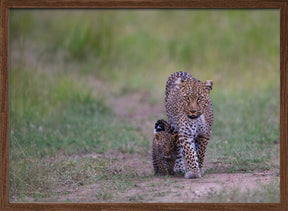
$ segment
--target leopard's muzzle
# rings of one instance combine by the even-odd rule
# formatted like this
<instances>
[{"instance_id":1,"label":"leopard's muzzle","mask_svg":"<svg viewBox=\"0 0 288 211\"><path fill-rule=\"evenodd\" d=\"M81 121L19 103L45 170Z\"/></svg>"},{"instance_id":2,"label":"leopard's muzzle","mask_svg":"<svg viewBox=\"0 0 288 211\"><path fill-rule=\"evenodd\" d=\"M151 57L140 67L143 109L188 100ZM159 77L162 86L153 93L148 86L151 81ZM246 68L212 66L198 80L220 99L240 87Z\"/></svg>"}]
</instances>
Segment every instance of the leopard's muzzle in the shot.
<instances>
[{"instance_id":1,"label":"leopard's muzzle","mask_svg":"<svg viewBox=\"0 0 288 211\"><path fill-rule=\"evenodd\" d=\"M202 114L203 113L195 110L191 110L187 115L190 119L195 119L199 118Z\"/></svg>"}]
</instances>

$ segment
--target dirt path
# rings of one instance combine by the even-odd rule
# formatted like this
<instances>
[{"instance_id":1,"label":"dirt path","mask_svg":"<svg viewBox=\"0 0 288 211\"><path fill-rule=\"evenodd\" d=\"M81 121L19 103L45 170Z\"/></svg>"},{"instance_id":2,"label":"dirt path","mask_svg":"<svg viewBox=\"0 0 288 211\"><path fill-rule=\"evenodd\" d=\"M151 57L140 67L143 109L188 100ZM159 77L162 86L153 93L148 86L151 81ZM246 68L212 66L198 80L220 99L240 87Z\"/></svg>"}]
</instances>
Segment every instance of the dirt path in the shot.
<instances>
[{"instance_id":1,"label":"dirt path","mask_svg":"<svg viewBox=\"0 0 288 211\"><path fill-rule=\"evenodd\" d=\"M274 180L279 178L279 170L254 173L224 173L227 166L221 163L206 163L206 169L214 169L212 173L206 173L202 178L190 180L185 179L182 177L159 177L153 176L153 170L151 160L151 149L146 155L115 153L116 154L106 155L117 159L123 166L135 169L138 175L149 178L149 180L140 181L132 188L118 194L117 198L106 202L196 202L204 202L216 194L220 194L226 190L236 190L242 192L257 190L265 184L269 184ZM112 107L117 115L141 127L148 140L152 140L154 122L159 118L164 117L165 113L164 104L149 105L147 98L147 94L138 92L127 95L109 102L110 106ZM66 195L61 200L71 200L75 202L91 202L95 201L95 191L102 184L93 184L80 187L78 192ZM95 153L87 156L97 156ZM229 197L225 200L229 203Z\"/></svg>"},{"instance_id":2,"label":"dirt path","mask_svg":"<svg viewBox=\"0 0 288 211\"><path fill-rule=\"evenodd\" d=\"M151 154L144 156L136 154L125 154L119 153L117 154L110 154L111 158L116 158L126 167L135 169L139 176L148 178L150 180L140 181L132 188L120 193L116 193L117 197L102 202L123 202L127 203L132 202L164 202L168 203L173 202L204 202L208 199L210 199L216 194L233 190L244 192L247 192L257 190L261 191L260 187L269 184L279 176L277 172L270 171L255 173L206 173L203 177L198 179L188 180L178 176L166 177L161 177L151 176L152 174ZM69 200L75 202L95 202L95 194L101 185L102 184L95 184L83 186L76 192L66 195L61 198L61 201ZM215 167L216 164L211 163L207 163L206 167ZM96 154L91 154L89 155L85 155L91 157L96 156ZM226 201L233 200L228 197Z\"/></svg>"},{"instance_id":3,"label":"dirt path","mask_svg":"<svg viewBox=\"0 0 288 211\"><path fill-rule=\"evenodd\" d=\"M243 173L233 174L206 174L203 178L191 180L184 179L183 177L172 180L172 182L163 182L163 178L154 178L152 181L140 183L138 188L135 188L123 194L123 198L119 201L124 201L131 198L135 197L135 193L136 195L144 196L140 201L151 202L167 202L165 203L174 202L205 202L206 198L213 197L213 194L218 194L222 192L222 191L239 190L243 192L254 190L258 188L257 184L268 184L274 179L273 173L268 173L258 174ZM148 190L152 191L152 194L144 194L142 193ZM229 202L229 197L226 201Z\"/></svg>"}]
</instances>

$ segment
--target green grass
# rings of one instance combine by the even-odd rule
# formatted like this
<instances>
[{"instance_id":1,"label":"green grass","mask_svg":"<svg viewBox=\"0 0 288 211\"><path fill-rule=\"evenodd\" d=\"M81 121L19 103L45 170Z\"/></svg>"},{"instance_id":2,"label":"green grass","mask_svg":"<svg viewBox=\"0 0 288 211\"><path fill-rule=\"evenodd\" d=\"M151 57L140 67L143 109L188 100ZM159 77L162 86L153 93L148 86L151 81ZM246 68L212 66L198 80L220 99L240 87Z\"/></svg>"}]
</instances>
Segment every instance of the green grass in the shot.
<instances>
[{"instance_id":1,"label":"green grass","mask_svg":"<svg viewBox=\"0 0 288 211\"><path fill-rule=\"evenodd\" d=\"M207 154L210 161L227 165L225 172L246 172L279 169L279 147L280 133L279 129L280 103L279 97L280 77L279 69L280 41L279 11L275 10L87 10L26 10L14 9L10 13L9 37L10 41L9 97L10 157L9 189L12 198L25 200L25 194L40 200L48 196L53 197L51 191L58 186L69 187L63 181L67 180L79 187L106 178L90 176L91 172L96 172L96 168L110 165L108 161L102 160L105 164L95 164L95 160L79 159L64 164L61 159L53 162L48 159L58 155L69 157L81 154L91 153L108 154L112 152L135 153L147 154L151 150L149 137L142 125L136 124L133 118L129 120L118 117L110 103L114 99L134 93L145 93L143 105L163 105L165 85L167 79L171 73L181 70L189 72L195 77L201 80L213 79L214 84L211 96L213 102L215 121ZM95 193L95 200L110 200L116 195L105 186L107 193L99 192ZM121 179L113 177L108 181L115 181L116 190L121 191ZM68 168L68 174L63 176L59 173L64 168ZM82 169L84 173L77 176L77 170ZM131 200L140 201L141 194ZM125 181L134 179L124 175ZM153 118L147 114L147 122ZM209 173L217 170L208 168ZM88 166L83 168L82 161ZM163 115L159 113L155 120ZM84 177L85 183L80 183ZM95 166L89 167L92 162Z\"/></svg>"},{"instance_id":2,"label":"green grass","mask_svg":"<svg viewBox=\"0 0 288 211\"><path fill-rule=\"evenodd\" d=\"M136 134L140 129L120 119L115 118L115 114L105 103L103 99L91 96L91 90L86 88L85 83L72 78L62 76L53 81L53 76L49 76L44 73L39 74L25 71L17 73L16 77L11 77L11 84L12 90L10 94L11 101L10 106L11 109L10 114L11 122L10 127L12 138L11 146L13 149L11 153L12 157L39 156L52 155L60 151L69 154L77 152L87 152L92 151L101 152L105 152L111 149L116 149L125 152L134 152L136 143L141 147L147 147L147 140L143 137L137 137ZM33 85L33 87L29 87L28 83ZM32 78L26 78L32 75ZM13 74L14 70L10 72Z\"/></svg>"},{"instance_id":3,"label":"green grass","mask_svg":"<svg viewBox=\"0 0 288 211\"><path fill-rule=\"evenodd\" d=\"M84 157L71 157L58 156L39 160L35 158L29 158L21 159L21 161L12 161L13 168L11 170L9 180L13 181L10 186L11 199L23 201L27 200L27 197L31 197L36 201L46 198L53 198L62 197L66 194L72 193L80 187L86 185L93 183L98 183L99 185L95 191L95 195L92 196L94 201L96 202L104 200L112 200L128 188L134 187L135 183L145 179L140 176L132 169L121 166L121 164L114 160L100 158Z\"/></svg>"},{"instance_id":4,"label":"green grass","mask_svg":"<svg viewBox=\"0 0 288 211\"><path fill-rule=\"evenodd\" d=\"M208 152L212 159L219 161L223 161L233 166L227 171L232 172L260 170L266 170L272 167L280 168L279 142L279 123L280 111L279 90L275 89L264 90L261 93L258 89L254 95L252 95L247 91L243 91L241 93L225 96L213 96L215 120L215 123L213 129L213 137L209 145Z\"/></svg>"}]
</instances>

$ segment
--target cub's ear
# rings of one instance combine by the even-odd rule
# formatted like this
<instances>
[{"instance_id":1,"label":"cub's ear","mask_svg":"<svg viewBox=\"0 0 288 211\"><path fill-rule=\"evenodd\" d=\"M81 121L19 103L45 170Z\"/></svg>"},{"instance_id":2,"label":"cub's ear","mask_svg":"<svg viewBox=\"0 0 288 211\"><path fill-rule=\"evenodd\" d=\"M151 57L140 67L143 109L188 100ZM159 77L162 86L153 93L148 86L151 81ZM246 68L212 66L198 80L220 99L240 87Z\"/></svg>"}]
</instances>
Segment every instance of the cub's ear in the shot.
<instances>
[{"instance_id":1,"label":"cub's ear","mask_svg":"<svg viewBox=\"0 0 288 211\"><path fill-rule=\"evenodd\" d=\"M206 89L210 92L212 90L213 84L213 80L206 80L204 84Z\"/></svg>"},{"instance_id":2,"label":"cub's ear","mask_svg":"<svg viewBox=\"0 0 288 211\"><path fill-rule=\"evenodd\" d=\"M162 139L161 135L158 133L157 134L156 132L155 137L157 141L161 141Z\"/></svg>"}]
</instances>

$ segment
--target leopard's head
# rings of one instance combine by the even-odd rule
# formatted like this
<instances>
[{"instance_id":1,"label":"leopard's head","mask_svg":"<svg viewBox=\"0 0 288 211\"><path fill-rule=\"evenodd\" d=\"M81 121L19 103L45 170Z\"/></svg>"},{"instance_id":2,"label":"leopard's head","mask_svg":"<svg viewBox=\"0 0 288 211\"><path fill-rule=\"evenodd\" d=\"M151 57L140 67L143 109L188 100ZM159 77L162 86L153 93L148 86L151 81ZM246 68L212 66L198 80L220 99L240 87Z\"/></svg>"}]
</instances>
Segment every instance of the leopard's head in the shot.
<instances>
[{"instance_id":1,"label":"leopard's head","mask_svg":"<svg viewBox=\"0 0 288 211\"><path fill-rule=\"evenodd\" d=\"M178 99L178 103L180 103L181 112L184 112L187 116L187 117L191 119L195 119L201 116L203 112L203 108L206 106L209 99L209 94L212 89L213 84L213 80L208 80L204 82L190 78L184 79L186 80L182 80L179 77L175 84L179 86L180 91L180 95Z\"/></svg>"}]
</instances>

